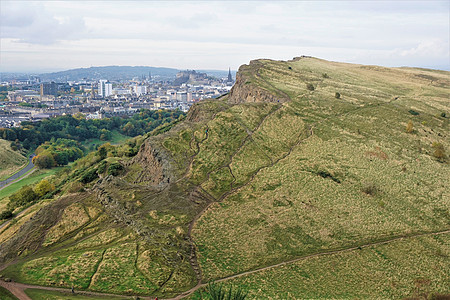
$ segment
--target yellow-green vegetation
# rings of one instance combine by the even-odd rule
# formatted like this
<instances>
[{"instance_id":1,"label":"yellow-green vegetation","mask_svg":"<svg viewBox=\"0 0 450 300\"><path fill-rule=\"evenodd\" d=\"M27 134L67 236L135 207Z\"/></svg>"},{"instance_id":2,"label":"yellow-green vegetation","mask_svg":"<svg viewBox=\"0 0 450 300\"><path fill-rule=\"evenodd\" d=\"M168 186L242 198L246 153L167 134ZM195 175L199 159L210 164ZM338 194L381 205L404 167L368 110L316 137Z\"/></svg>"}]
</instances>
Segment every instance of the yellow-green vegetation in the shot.
<instances>
[{"instance_id":1,"label":"yellow-green vegetation","mask_svg":"<svg viewBox=\"0 0 450 300\"><path fill-rule=\"evenodd\" d=\"M11 176L25 166L28 162L25 156L20 153L20 151L15 151L10 147L11 142L1 139L0 140L0 180L4 180Z\"/></svg>"},{"instance_id":2,"label":"yellow-green vegetation","mask_svg":"<svg viewBox=\"0 0 450 300\"><path fill-rule=\"evenodd\" d=\"M448 295L450 283L448 258L450 254L450 234L442 235L427 236L398 240L390 243L377 245L330 254L312 256L290 263L233 279L225 282L225 287L232 285L237 286L249 292L248 299L400 299L436 299L440 295ZM200 299L200 291L189 299Z\"/></svg>"},{"instance_id":3,"label":"yellow-green vegetation","mask_svg":"<svg viewBox=\"0 0 450 300\"><path fill-rule=\"evenodd\" d=\"M0 246L0 262L19 257L17 261L2 272L15 280L46 285L53 285L127 295L175 296L199 283L229 278L253 270L257 272L230 281L250 292L250 298L292 299L299 298L387 298L416 297L415 291L427 285L427 293L447 293L450 216L448 146L450 76L449 72L403 68L396 69L329 62L313 58L302 57L288 62L259 60L241 68L232 92L219 99L199 102L193 106L185 119L155 129L152 133L117 146L106 144L63 171L53 181L56 196L19 228L5 232L5 246ZM280 267L257 271L281 263L289 263ZM19 237L31 237L19 243Z\"/></svg>"},{"instance_id":4,"label":"yellow-green vegetation","mask_svg":"<svg viewBox=\"0 0 450 300\"><path fill-rule=\"evenodd\" d=\"M31 299L36 300L98 300L113 299L122 300L127 299L131 299L131 297L111 297L110 295L106 296L96 296L86 295L79 293L75 289L75 293L65 292L53 291L38 289L26 289L25 292Z\"/></svg>"}]
</instances>

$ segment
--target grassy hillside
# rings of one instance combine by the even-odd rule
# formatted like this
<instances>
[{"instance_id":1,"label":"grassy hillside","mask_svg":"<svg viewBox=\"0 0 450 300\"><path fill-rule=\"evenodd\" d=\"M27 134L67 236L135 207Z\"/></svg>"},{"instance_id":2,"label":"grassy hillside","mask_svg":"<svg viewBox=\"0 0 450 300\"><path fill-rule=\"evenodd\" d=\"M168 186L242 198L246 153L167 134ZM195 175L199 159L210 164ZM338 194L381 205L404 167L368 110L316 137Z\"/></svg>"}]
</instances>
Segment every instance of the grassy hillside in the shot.
<instances>
[{"instance_id":1,"label":"grassy hillside","mask_svg":"<svg viewBox=\"0 0 450 300\"><path fill-rule=\"evenodd\" d=\"M22 155L19 151L12 150L10 146L11 142L1 139L0 140L0 180L4 180L18 171L27 164L28 161L26 157Z\"/></svg>"},{"instance_id":2,"label":"grassy hillside","mask_svg":"<svg viewBox=\"0 0 450 300\"><path fill-rule=\"evenodd\" d=\"M305 57L287 62L259 60L240 67L235 86L229 95L216 100L203 101L193 106L185 120L158 128L152 134L86 156L53 180L58 192L54 198L38 204L0 233L0 263L9 263L3 274L17 281L47 286L56 286L127 295L175 296L192 288L199 289L192 297L198 299L202 284L218 280L226 285L237 284L249 291L250 298L290 299L303 298L396 298L448 293L448 275L450 210L448 150L449 146L450 72L405 68L397 69L336 63Z\"/></svg>"}]
</instances>

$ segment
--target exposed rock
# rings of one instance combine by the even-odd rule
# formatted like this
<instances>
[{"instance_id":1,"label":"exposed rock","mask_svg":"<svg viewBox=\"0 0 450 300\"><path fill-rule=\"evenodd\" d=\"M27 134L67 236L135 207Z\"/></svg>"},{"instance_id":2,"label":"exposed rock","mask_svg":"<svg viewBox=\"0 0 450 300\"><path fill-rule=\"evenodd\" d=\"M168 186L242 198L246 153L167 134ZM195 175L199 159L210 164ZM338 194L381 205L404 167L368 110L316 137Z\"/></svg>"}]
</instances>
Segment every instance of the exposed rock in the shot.
<instances>
[{"instance_id":1,"label":"exposed rock","mask_svg":"<svg viewBox=\"0 0 450 300\"><path fill-rule=\"evenodd\" d=\"M152 144L151 139L147 139L142 145L138 153L129 163L129 165L135 164L139 164L143 169L138 176L134 183L140 183L144 182L151 186L155 186L164 187L169 183L175 180L175 176L170 164L170 158L168 154L163 150L158 147L154 144Z\"/></svg>"},{"instance_id":2,"label":"exposed rock","mask_svg":"<svg viewBox=\"0 0 450 300\"><path fill-rule=\"evenodd\" d=\"M252 69L252 73L258 75L258 69L264 66L258 61L251 61L249 65L242 65L236 75L236 81L233 87L230 92L228 100L229 104L236 104L250 102L285 102L290 100L287 96L277 96L257 85L252 83L250 79L246 74Z\"/></svg>"}]
</instances>

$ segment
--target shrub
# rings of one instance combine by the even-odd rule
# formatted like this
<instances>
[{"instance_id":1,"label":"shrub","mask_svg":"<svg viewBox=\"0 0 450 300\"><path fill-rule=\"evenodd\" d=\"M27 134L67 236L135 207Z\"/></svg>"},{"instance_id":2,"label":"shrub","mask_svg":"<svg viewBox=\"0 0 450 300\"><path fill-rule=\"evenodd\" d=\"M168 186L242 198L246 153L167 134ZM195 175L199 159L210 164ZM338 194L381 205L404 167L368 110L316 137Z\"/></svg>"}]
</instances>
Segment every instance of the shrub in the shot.
<instances>
[{"instance_id":1,"label":"shrub","mask_svg":"<svg viewBox=\"0 0 450 300\"><path fill-rule=\"evenodd\" d=\"M409 133L413 133L414 131L414 129L412 121L410 120L406 126L406 132Z\"/></svg>"},{"instance_id":2,"label":"shrub","mask_svg":"<svg viewBox=\"0 0 450 300\"><path fill-rule=\"evenodd\" d=\"M412 110L407 111L412 115L419 115L420 113L416 111Z\"/></svg>"},{"instance_id":3,"label":"shrub","mask_svg":"<svg viewBox=\"0 0 450 300\"><path fill-rule=\"evenodd\" d=\"M90 182L98 178L97 171L96 169L89 169L81 176L80 181L80 182L85 183L85 184Z\"/></svg>"},{"instance_id":4,"label":"shrub","mask_svg":"<svg viewBox=\"0 0 450 300\"><path fill-rule=\"evenodd\" d=\"M7 209L7 210L1 212L0 215L0 220L3 220L11 218L13 215L13 213L11 209Z\"/></svg>"},{"instance_id":5,"label":"shrub","mask_svg":"<svg viewBox=\"0 0 450 300\"><path fill-rule=\"evenodd\" d=\"M107 164L107 163L104 159L99 165L97 169L97 174L101 174L105 172Z\"/></svg>"},{"instance_id":6,"label":"shrub","mask_svg":"<svg viewBox=\"0 0 450 300\"><path fill-rule=\"evenodd\" d=\"M230 290L224 289L222 284L217 285L219 284L210 283L207 288L208 294L208 295L207 299L216 300L243 300L247 297L247 293L242 291L242 289L238 288L233 293L233 287L228 288Z\"/></svg>"},{"instance_id":7,"label":"shrub","mask_svg":"<svg viewBox=\"0 0 450 300\"><path fill-rule=\"evenodd\" d=\"M443 118L447 117L446 116L446 113L444 112L443 112L439 115Z\"/></svg>"},{"instance_id":8,"label":"shrub","mask_svg":"<svg viewBox=\"0 0 450 300\"><path fill-rule=\"evenodd\" d=\"M309 91L314 91L315 89L314 85L310 83L309 82L306 86Z\"/></svg>"},{"instance_id":9,"label":"shrub","mask_svg":"<svg viewBox=\"0 0 450 300\"><path fill-rule=\"evenodd\" d=\"M364 186L362 186L364 187L360 190L364 193L371 196L375 196L379 191L378 187L374 184L373 183L369 183Z\"/></svg>"},{"instance_id":10,"label":"shrub","mask_svg":"<svg viewBox=\"0 0 450 300\"><path fill-rule=\"evenodd\" d=\"M10 207L17 207L25 205L32 202L38 198L38 195L34 192L32 188L28 186L24 186L17 192L10 196L10 204L9 202Z\"/></svg>"},{"instance_id":11,"label":"shrub","mask_svg":"<svg viewBox=\"0 0 450 300\"><path fill-rule=\"evenodd\" d=\"M55 186L45 179L43 179L35 186L34 191L39 197L42 197L48 193L51 192L55 190Z\"/></svg>"},{"instance_id":12,"label":"shrub","mask_svg":"<svg viewBox=\"0 0 450 300\"><path fill-rule=\"evenodd\" d=\"M119 171L123 170L123 166L119 163L117 162L113 162L115 163L111 163L108 168L108 175L118 176L117 175L121 172Z\"/></svg>"},{"instance_id":13,"label":"shrub","mask_svg":"<svg viewBox=\"0 0 450 300\"><path fill-rule=\"evenodd\" d=\"M340 99L341 95L339 92L336 92L335 94L335 98L338 99Z\"/></svg>"},{"instance_id":14,"label":"shrub","mask_svg":"<svg viewBox=\"0 0 450 300\"><path fill-rule=\"evenodd\" d=\"M323 73L322 76L324 78L329 78L328 74L327 73Z\"/></svg>"},{"instance_id":15,"label":"shrub","mask_svg":"<svg viewBox=\"0 0 450 300\"><path fill-rule=\"evenodd\" d=\"M441 162L445 161L446 157L447 157L445 151L444 147L441 143L435 142L433 142L432 147L434 150L433 155L437 160Z\"/></svg>"}]
</instances>

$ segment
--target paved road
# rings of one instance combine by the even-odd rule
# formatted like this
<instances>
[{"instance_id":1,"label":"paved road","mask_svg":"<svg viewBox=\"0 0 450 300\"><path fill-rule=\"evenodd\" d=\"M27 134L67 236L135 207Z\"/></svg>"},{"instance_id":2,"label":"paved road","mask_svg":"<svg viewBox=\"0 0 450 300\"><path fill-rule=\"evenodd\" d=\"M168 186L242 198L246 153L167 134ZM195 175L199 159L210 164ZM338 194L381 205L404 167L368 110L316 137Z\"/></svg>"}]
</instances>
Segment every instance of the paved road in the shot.
<instances>
[{"instance_id":1,"label":"paved road","mask_svg":"<svg viewBox=\"0 0 450 300\"><path fill-rule=\"evenodd\" d=\"M32 164L32 159L34 156L34 154L29 156L29 161L27 166L11 176L12 177L7 178L6 180L0 181L0 189L14 181L21 177L26 173L31 170L34 166L33 162Z\"/></svg>"}]
</instances>

